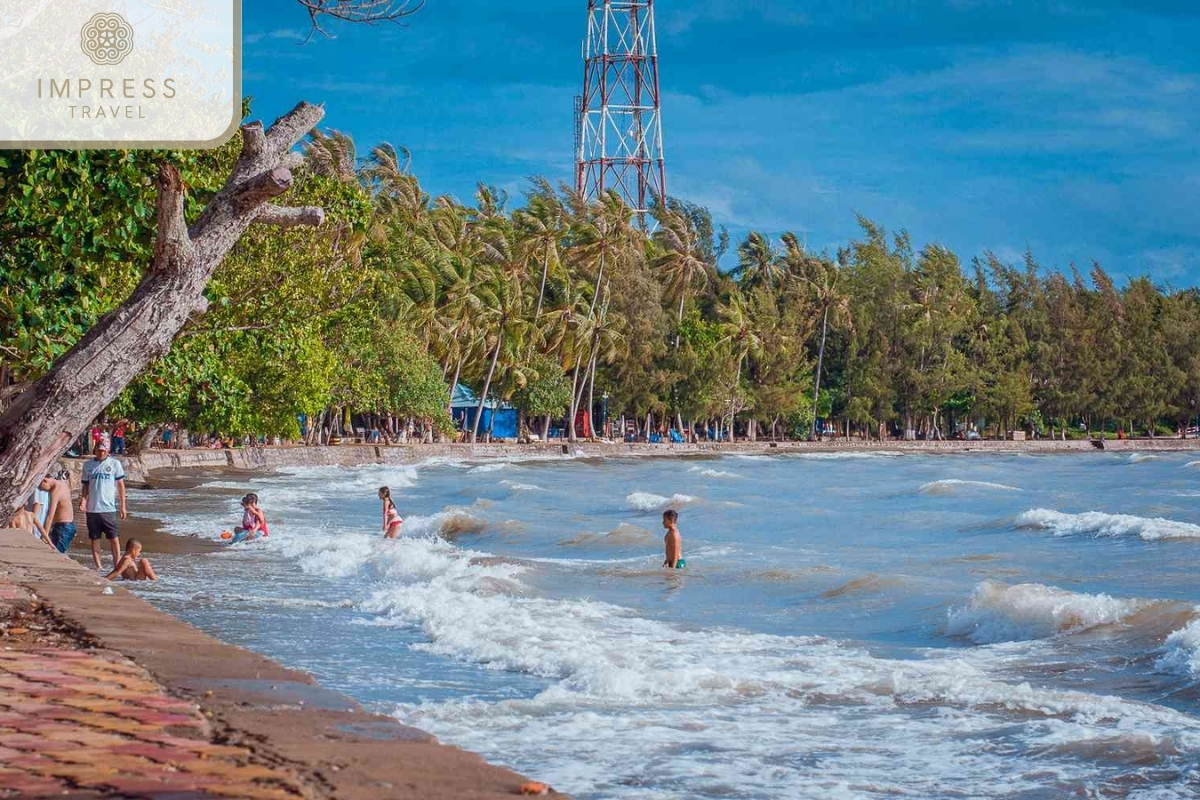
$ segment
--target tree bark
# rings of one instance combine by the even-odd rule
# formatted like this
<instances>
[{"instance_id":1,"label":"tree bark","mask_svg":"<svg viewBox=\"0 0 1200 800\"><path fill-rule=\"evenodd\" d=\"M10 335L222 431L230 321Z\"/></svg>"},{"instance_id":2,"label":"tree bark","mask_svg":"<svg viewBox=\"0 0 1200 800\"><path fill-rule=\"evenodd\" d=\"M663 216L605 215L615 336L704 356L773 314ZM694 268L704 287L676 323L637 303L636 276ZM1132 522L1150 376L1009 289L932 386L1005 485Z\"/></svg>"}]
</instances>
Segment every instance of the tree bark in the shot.
<instances>
[{"instance_id":1,"label":"tree bark","mask_svg":"<svg viewBox=\"0 0 1200 800\"><path fill-rule=\"evenodd\" d=\"M814 385L813 407L814 415L812 430L810 436L810 440L817 440L817 428L819 393L826 341L829 310L829 306L826 305L823 316L822 333L819 349L818 363L815 376Z\"/></svg>"},{"instance_id":2,"label":"tree bark","mask_svg":"<svg viewBox=\"0 0 1200 800\"><path fill-rule=\"evenodd\" d=\"M487 398L494 375L504 338L504 328L508 321L503 317L500 322L496 347L493 353L489 369L481 395L471 434L471 444L476 442L484 409L487 402ZM495 415L493 412L493 422Z\"/></svg>"},{"instance_id":3,"label":"tree bark","mask_svg":"<svg viewBox=\"0 0 1200 800\"><path fill-rule=\"evenodd\" d=\"M185 187L177 167L162 164L158 175L157 230L152 262L138 287L124 304L100 319L74 347L56 361L50 371L17 397L0 419L0 517L18 509L38 478L72 441L151 361L165 354L191 317L206 312L205 287L218 265L251 225L257 222L285 227L318 224L324 219L321 209L287 209L264 206L292 186L292 169L302 163L302 156L291 149L322 119L324 109L303 102L264 132L261 122L242 126L243 150L225 184L190 228L184 216Z\"/></svg>"}]
</instances>

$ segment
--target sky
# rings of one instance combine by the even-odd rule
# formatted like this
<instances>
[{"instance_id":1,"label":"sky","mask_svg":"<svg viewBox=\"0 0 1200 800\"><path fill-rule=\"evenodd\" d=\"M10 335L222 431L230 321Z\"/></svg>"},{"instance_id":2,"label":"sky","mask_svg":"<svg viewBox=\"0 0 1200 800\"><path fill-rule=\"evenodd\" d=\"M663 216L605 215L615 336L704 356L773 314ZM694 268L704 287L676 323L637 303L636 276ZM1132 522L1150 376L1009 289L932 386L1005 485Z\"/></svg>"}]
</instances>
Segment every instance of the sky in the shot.
<instances>
[{"instance_id":1,"label":"sky","mask_svg":"<svg viewBox=\"0 0 1200 800\"><path fill-rule=\"evenodd\" d=\"M916 244L948 245L966 262L987 250L1016 263L1028 249L1046 269L1088 268L1096 261L1117 276L1147 276L1172 287L1200 285L1200 3L1157 0L660 0L656 1L668 192L707 207L735 238L754 228L772 236L794 230L814 249L833 252L858 234L857 214L895 231L908 230ZM331 38L307 38L308 18L296 0L244 1L244 90L256 115L271 120L302 99L327 105L325 125L352 135L362 155L381 140L408 147L425 190L469 201L479 181L500 187L519 200L530 176L572 180L573 102L582 85L581 46L587 23L586 0L431 0L403 26L330 25Z\"/></svg>"}]
</instances>

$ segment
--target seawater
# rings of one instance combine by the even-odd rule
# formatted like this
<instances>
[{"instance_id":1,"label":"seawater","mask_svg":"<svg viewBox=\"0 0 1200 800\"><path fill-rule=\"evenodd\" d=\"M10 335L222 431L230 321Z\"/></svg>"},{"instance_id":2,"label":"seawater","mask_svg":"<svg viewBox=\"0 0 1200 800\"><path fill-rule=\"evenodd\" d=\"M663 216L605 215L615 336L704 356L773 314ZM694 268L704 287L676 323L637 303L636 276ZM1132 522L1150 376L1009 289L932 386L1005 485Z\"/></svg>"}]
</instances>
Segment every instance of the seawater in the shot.
<instances>
[{"instance_id":1,"label":"seawater","mask_svg":"<svg viewBox=\"0 0 1200 800\"><path fill-rule=\"evenodd\" d=\"M212 554L160 557L161 583L137 589L151 602L232 643L265 653L378 710L582 798L1194 797L1200 792L1200 462L1182 455L903 455L887 452L710 458L431 462L409 467L311 468L252 478L218 477L198 489L138 492L134 512L159 516L173 533L213 538L237 521L240 493L257 491L271 522L271 538ZM688 569L662 571L662 509L678 508ZM377 487L389 485L406 520L400 540L384 541Z\"/></svg>"}]
</instances>

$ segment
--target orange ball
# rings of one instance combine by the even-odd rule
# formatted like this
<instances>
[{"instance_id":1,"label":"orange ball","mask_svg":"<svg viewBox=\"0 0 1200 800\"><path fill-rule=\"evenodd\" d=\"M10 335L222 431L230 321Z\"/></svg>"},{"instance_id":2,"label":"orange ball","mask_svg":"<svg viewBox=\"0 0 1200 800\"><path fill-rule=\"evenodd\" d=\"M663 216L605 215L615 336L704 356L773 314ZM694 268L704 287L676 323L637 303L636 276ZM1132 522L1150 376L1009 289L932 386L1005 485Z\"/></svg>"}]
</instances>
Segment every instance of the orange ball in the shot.
<instances>
[{"instance_id":1,"label":"orange ball","mask_svg":"<svg viewBox=\"0 0 1200 800\"><path fill-rule=\"evenodd\" d=\"M220 534L220 538L224 540L228 540L233 538L233 533L230 531L225 531Z\"/></svg>"}]
</instances>

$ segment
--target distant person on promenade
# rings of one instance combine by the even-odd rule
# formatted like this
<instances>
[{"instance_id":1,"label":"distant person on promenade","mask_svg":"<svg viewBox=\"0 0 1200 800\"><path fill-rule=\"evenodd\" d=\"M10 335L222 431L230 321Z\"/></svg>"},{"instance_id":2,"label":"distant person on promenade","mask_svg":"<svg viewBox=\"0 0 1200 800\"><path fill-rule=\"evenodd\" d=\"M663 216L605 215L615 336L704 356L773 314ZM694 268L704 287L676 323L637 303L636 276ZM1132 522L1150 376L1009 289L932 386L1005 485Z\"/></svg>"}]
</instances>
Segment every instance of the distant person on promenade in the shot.
<instances>
[{"instance_id":1,"label":"distant person on promenade","mask_svg":"<svg viewBox=\"0 0 1200 800\"><path fill-rule=\"evenodd\" d=\"M99 539L108 538L114 565L121 559L118 520L127 518L126 496L123 467L117 459L109 457L107 446L102 441L96 448L94 459L85 462L82 474L82 495L79 509L85 512L88 532L95 568L101 569Z\"/></svg>"},{"instance_id":2,"label":"distant person on promenade","mask_svg":"<svg viewBox=\"0 0 1200 800\"><path fill-rule=\"evenodd\" d=\"M682 556L682 538L678 526L678 512L672 508L663 513L663 527L668 531L664 538L665 548L665 560L662 566L669 569L682 569L687 565Z\"/></svg>"},{"instance_id":3,"label":"distant person on promenade","mask_svg":"<svg viewBox=\"0 0 1200 800\"><path fill-rule=\"evenodd\" d=\"M47 521L49 525L48 542L61 553L67 553L76 534L76 525L74 519L74 511L67 474L63 471L56 476L47 474L39 484L40 488L48 493Z\"/></svg>"},{"instance_id":4,"label":"distant person on promenade","mask_svg":"<svg viewBox=\"0 0 1200 800\"><path fill-rule=\"evenodd\" d=\"M234 533L245 531L247 540L256 538L260 534L264 537L270 536L265 514L258 505L258 496L254 493L248 493L242 498L243 516L241 524Z\"/></svg>"},{"instance_id":5,"label":"distant person on promenade","mask_svg":"<svg viewBox=\"0 0 1200 800\"><path fill-rule=\"evenodd\" d=\"M142 545L138 539L131 539L127 542L124 555L117 561L112 572L105 576L107 580L112 581L118 578L125 580L138 581L142 580L157 581L157 576L148 558L141 557Z\"/></svg>"},{"instance_id":6,"label":"distant person on promenade","mask_svg":"<svg viewBox=\"0 0 1200 800\"><path fill-rule=\"evenodd\" d=\"M383 529L385 538L394 539L399 535L403 521L390 494L390 488L385 486L379 489L378 496L383 503Z\"/></svg>"},{"instance_id":7,"label":"distant person on promenade","mask_svg":"<svg viewBox=\"0 0 1200 800\"><path fill-rule=\"evenodd\" d=\"M112 432L112 453L119 456L126 454L126 435L128 427L128 422L123 419L116 423Z\"/></svg>"}]
</instances>

